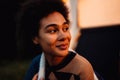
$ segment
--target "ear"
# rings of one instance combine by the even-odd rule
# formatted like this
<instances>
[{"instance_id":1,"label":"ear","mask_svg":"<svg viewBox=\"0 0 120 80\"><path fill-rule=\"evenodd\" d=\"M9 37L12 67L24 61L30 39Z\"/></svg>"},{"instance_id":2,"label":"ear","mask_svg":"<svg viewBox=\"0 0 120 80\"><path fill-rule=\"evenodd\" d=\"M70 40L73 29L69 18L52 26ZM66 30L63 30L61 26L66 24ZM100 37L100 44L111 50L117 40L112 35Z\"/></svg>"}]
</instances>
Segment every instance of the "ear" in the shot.
<instances>
[{"instance_id":1,"label":"ear","mask_svg":"<svg viewBox=\"0 0 120 80\"><path fill-rule=\"evenodd\" d=\"M33 43L37 45L38 43L39 45L39 41L38 37L34 37L33 39Z\"/></svg>"}]
</instances>

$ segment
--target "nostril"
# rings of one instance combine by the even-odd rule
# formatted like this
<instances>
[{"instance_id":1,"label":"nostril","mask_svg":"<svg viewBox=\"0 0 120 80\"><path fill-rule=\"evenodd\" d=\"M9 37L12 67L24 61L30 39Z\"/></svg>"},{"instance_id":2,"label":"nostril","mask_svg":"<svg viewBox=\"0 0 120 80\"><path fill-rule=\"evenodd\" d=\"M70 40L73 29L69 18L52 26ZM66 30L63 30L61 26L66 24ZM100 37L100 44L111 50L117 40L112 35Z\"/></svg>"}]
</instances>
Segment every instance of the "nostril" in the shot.
<instances>
[{"instance_id":1,"label":"nostril","mask_svg":"<svg viewBox=\"0 0 120 80\"><path fill-rule=\"evenodd\" d=\"M60 32L58 38L59 41L64 41L65 40L67 35L63 32Z\"/></svg>"},{"instance_id":2,"label":"nostril","mask_svg":"<svg viewBox=\"0 0 120 80\"><path fill-rule=\"evenodd\" d=\"M59 38L59 41L64 41L66 39L64 38Z\"/></svg>"}]
</instances>

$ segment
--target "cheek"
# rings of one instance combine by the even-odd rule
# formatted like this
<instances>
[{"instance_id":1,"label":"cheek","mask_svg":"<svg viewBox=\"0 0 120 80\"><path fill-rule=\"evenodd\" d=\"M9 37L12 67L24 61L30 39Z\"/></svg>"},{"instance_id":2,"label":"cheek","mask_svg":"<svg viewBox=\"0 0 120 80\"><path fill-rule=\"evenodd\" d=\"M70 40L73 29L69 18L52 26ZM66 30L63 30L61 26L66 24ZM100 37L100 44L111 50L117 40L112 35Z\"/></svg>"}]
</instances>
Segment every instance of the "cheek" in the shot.
<instances>
[{"instance_id":1,"label":"cheek","mask_svg":"<svg viewBox=\"0 0 120 80\"><path fill-rule=\"evenodd\" d=\"M44 44L51 46L55 44L57 38L56 37L56 36L45 35L41 37L41 44ZM45 43L43 43L43 42L44 42Z\"/></svg>"},{"instance_id":2,"label":"cheek","mask_svg":"<svg viewBox=\"0 0 120 80\"><path fill-rule=\"evenodd\" d=\"M69 31L68 36L69 42L71 39L71 35Z\"/></svg>"},{"instance_id":3,"label":"cheek","mask_svg":"<svg viewBox=\"0 0 120 80\"><path fill-rule=\"evenodd\" d=\"M47 42L50 44L48 45L54 45L57 39L57 37L55 36L50 36L47 38Z\"/></svg>"}]
</instances>

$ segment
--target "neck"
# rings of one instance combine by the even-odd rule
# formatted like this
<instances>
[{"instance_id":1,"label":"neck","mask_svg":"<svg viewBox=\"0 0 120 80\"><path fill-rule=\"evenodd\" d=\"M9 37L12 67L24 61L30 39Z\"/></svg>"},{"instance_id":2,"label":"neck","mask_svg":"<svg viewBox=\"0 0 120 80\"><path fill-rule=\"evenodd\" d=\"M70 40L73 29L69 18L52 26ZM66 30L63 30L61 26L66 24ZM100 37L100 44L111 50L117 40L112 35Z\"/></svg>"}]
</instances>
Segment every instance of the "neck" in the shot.
<instances>
[{"instance_id":1,"label":"neck","mask_svg":"<svg viewBox=\"0 0 120 80\"><path fill-rule=\"evenodd\" d=\"M50 66L55 66L61 63L66 56L59 56L55 57L57 56L45 55L46 58Z\"/></svg>"}]
</instances>

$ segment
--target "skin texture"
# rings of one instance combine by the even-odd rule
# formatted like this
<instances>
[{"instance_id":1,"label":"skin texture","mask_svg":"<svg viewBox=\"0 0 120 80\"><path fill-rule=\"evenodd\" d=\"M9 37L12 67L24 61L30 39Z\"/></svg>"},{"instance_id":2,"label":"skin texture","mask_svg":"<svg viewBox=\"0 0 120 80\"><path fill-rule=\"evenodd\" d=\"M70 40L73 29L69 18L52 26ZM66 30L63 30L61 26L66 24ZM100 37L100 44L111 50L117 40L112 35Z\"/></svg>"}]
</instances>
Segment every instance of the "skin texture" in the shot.
<instances>
[{"instance_id":1,"label":"skin texture","mask_svg":"<svg viewBox=\"0 0 120 80\"><path fill-rule=\"evenodd\" d=\"M35 74L33 78L31 79L33 80L37 80L38 78L38 74Z\"/></svg>"},{"instance_id":2,"label":"skin texture","mask_svg":"<svg viewBox=\"0 0 120 80\"><path fill-rule=\"evenodd\" d=\"M43 18L40 22L41 25L39 31L38 36L35 37L34 42L34 43L39 44L42 48L45 54L45 56L48 61L50 65L56 65L58 64L67 56L70 43L71 37L69 29L69 25L64 18L59 12L54 12L50 14L47 17Z\"/></svg>"}]
</instances>

